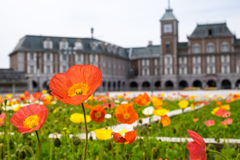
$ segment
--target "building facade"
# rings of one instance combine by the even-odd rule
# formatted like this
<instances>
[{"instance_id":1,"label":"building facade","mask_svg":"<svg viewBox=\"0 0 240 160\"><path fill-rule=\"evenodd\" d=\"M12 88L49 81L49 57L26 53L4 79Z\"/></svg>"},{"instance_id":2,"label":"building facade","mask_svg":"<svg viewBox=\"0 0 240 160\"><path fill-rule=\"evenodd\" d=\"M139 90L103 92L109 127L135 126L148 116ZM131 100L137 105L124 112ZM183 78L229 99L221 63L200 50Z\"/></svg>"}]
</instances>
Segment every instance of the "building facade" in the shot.
<instances>
[{"instance_id":1,"label":"building facade","mask_svg":"<svg viewBox=\"0 0 240 160\"><path fill-rule=\"evenodd\" d=\"M152 88L155 90L182 89L188 87L197 87L201 88L210 87L215 87L223 89L232 89L240 85L240 41L228 28L226 23L208 24L198 24L186 42L178 42L178 21L174 15L172 9L167 9L160 21L160 39L161 45L154 45L150 42L146 47L125 48L93 38L79 38L27 35L21 39L13 51L10 55L10 68L16 71L25 72L32 82L30 88L31 91L35 91L48 88L48 84L53 75L60 72L64 72L70 67L76 64L93 64L101 69L103 76L103 81L99 91L145 90L149 90Z\"/></svg>"}]
</instances>

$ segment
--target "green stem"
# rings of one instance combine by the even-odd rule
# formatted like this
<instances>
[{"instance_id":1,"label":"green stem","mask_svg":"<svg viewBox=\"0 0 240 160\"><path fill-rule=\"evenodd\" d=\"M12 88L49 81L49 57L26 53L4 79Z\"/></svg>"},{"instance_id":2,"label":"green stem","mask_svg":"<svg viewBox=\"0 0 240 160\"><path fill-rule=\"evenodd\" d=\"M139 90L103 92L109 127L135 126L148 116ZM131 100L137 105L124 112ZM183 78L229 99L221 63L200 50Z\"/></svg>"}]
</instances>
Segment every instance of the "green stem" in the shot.
<instances>
[{"instance_id":1,"label":"green stem","mask_svg":"<svg viewBox=\"0 0 240 160\"><path fill-rule=\"evenodd\" d=\"M236 160L239 160L240 152L237 156Z\"/></svg>"},{"instance_id":2,"label":"green stem","mask_svg":"<svg viewBox=\"0 0 240 160\"><path fill-rule=\"evenodd\" d=\"M226 160L228 160L222 153L215 151L211 150L207 150L211 153L216 153L220 155Z\"/></svg>"},{"instance_id":3,"label":"green stem","mask_svg":"<svg viewBox=\"0 0 240 160\"><path fill-rule=\"evenodd\" d=\"M84 116L85 129L86 135L85 147L84 150L85 148L84 153L84 160L86 160L87 149L88 139L88 134L87 123L85 109L83 103L82 104L82 108Z\"/></svg>"},{"instance_id":4,"label":"green stem","mask_svg":"<svg viewBox=\"0 0 240 160\"><path fill-rule=\"evenodd\" d=\"M38 142L38 146L37 150L38 152L37 151L38 155L38 160L41 160L41 144L39 136L38 131L35 131L37 136Z\"/></svg>"},{"instance_id":5,"label":"green stem","mask_svg":"<svg viewBox=\"0 0 240 160\"><path fill-rule=\"evenodd\" d=\"M53 154L52 156L53 150L53 139L52 137L50 144L50 160L52 160L52 158Z\"/></svg>"}]
</instances>

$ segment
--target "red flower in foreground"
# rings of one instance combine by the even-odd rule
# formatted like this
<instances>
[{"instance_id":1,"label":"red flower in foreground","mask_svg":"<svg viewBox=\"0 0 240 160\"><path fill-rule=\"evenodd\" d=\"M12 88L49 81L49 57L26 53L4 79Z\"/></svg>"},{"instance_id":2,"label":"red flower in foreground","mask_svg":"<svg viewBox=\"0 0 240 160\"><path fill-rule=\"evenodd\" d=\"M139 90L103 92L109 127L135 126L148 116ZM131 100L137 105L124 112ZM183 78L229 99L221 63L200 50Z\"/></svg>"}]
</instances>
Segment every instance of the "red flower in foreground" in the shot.
<instances>
[{"instance_id":1,"label":"red flower in foreground","mask_svg":"<svg viewBox=\"0 0 240 160\"><path fill-rule=\"evenodd\" d=\"M104 121L104 120L106 113L106 112L102 106L98 105L96 105L91 111L90 116L92 120L93 121L99 123L103 121Z\"/></svg>"},{"instance_id":2,"label":"red flower in foreground","mask_svg":"<svg viewBox=\"0 0 240 160\"><path fill-rule=\"evenodd\" d=\"M0 114L0 126L3 126L5 121L6 116L5 113L1 113L3 114Z\"/></svg>"},{"instance_id":3,"label":"red flower in foreground","mask_svg":"<svg viewBox=\"0 0 240 160\"><path fill-rule=\"evenodd\" d=\"M231 118L227 119L226 119L220 123L222 124L220 125L228 125L232 124L233 119Z\"/></svg>"},{"instance_id":4,"label":"red flower in foreground","mask_svg":"<svg viewBox=\"0 0 240 160\"><path fill-rule=\"evenodd\" d=\"M127 133L127 130L123 130L123 134L122 132L123 135L119 134L121 133L113 132L113 137L115 142L118 143L122 143L129 144L133 143L136 137L136 132L135 130L129 131Z\"/></svg>"},{"instance_id":5,"label":"red flower in foreground","mask_svg":"<svg viewBox=\"0 0 240 160\"><path fill-rule=\"evenodd\" d=\"M102 81L102 75L100 69L92 65L75 65L71 67L64 73L59 73L54 75L50 82L49 86L52 91L51 94L55 96L62 102L66 104L77 105L83 103L86 99L87 101L88 97L92 95L97 88L101 85Z\"/></svg>"},{"instance_id":6,"label":"red flower in foreground","mask_svg":"<svg viewBox=\"0 0 240 160\"><path fill-rule=\"evenodd\" d=\"M215 123L215 121L213 120L207 120L205 123L206 126L213 126Z\"/></svg>"},{"instance_id":7,"label":"red flower in foreground","mask_svg":"<svg viewBox=\"0 0 240 160\"><path fill-rule=\"evenodd\" d=\"M192 141L187 144L187 149L189 150L190 154L190 160L207 160L206 150L205 147L205 143L201 136L196 133L196 132L189 130L187 130L189 135L194 141Z\"/></svg>"},{"instance_id":8,"label":"red flower in foreground","mask_svg":"<svg viewBox=\"0 0 240 160\"><path fill-rule=\"evenodd\" d=\"M14 126L18 128L18 132L21 133L30 133L30 132L39 130L43 125L47 117L48 111L48 110L45 106L41 105L36 105L33 104L20 108L15 114L14 113L10 119L10 121Z\"/></svg>"},{"instance_id":9,"label":"red flower in foreground","mask_svg":"<svg viewBox=\"0 0 240 160\"><path fill-rule=\"evenodd\" d=\"M221 109L221 108L216 111L218 112L215 112L215 116L221 116L225 114L226 114L227 111L225 109Z\"/></svg>"}]
</instances>

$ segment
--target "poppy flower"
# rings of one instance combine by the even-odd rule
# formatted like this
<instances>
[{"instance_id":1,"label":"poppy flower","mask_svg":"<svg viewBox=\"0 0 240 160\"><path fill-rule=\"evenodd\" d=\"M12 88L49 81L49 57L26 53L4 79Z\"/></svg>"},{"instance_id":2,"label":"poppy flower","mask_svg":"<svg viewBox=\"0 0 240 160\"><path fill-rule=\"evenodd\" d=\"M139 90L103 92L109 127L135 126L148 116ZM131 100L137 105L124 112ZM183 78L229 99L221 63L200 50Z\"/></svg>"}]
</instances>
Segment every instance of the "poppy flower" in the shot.
<instances>
[{"instance_id":1,"label":"poppy flower","mask_svg":"<svg viewBox=\"0 0 240 160\"><path fill-rule=\"evenodd\" d=\"M54 75L50 82L49 87L52 91L51 94L55 96L62 102L66 104L77 105L81 104L91 96L97 88L101 85L102 81L102 75L100 69L92 65L75 65L71 67L64 73L59 73Z\"/></svg>"},{"instance_id":2,"label":"poppy flower","mask_svg":"<svg viewBox=\"0 0 240 160\"><path fill-rule=\"evenodd\" d=\"M142 110L142 113L146 116L152 115L154 110L155 110L154 107L150 106L151 107L148 107Z\"/></svg>"},{"instance_id":3,"label":"poppy flower","mask_svg":"<svg viewBox=\"0 0 240 160\"><path fill-rule=\"evenodd\" d=\"M33 93L32 96L34 97L34 101L39 100L41 98L42 94L42 92L35 92L37 93Z\"/></svg>"},{"instance_id":4,"label":"poppy flower","mask_svg":"<svg viewBox=\"0 0 240 160\"><path fill-rule=\"evenodd\" d=\"M152 97L152 102L154 107L158 109L161 109L163 104L162 100L156 97Z\"/></svg>"},{"instance_id":5,"label":"poppy flower","mask_svg":"<svg viewBox=\"0 0 240 160\"><path fill-rule=\"evenodd\" d=\"M213 126L215 123L215 121L213 120L207 120L205 123L206 126Z\"/></svg>"},{"instance_id":6,"label":"poppy flower","mask_svg":"<svg viewBox=\"0 0 240 160\"><path fill-rule=\"evenodd\" d=\"M143 106L150 102L150 100L149 96L145 93L143 95L141 94L138 95L134 101L137 105L142 106Z\"/></svg>"},{"instance_id":7,"label":"poppy flower","mask_svg":"<svg viewBox=\"0 0 240 160\"><path fill-rule=\"evenodd\" d=\"M90 113L90 116L92 120L93 121L97 123L99 123L103 121L104 121L104 120L106 113L106 112L102 106L98 105L97 105L95 106L94 106Z\"/></svg>"},{"instance_id":8,"label":"poppy flower","mask_svg":"<svg viewBox=\"0 0 240 160\"><path fill-rule=\"evenodd\" d=\"M159 116L165 116L169 111L169 110L162 108L163 109L154 110L153 113L154 115Z\"/></svg>"},{"instance_id":9,"label":"poppy flower","mask_svg":"<svg viewBox=\"0 0 240 160\"><path fill-rule=\"evenodd\" d=\"M115 114L118 122L119 121L121 123L131 124L135 122L138 118L138 114L135 111L132 105L130 104L123 104L119 105L115 110Z\"/></svg>"},{"instance_id":10,"label":"poppy flower","mask_svg":"<svg viewBox=\"0 0 240 160\"><path fill-rule=\"evenodd\" d=\"M221 109L221 108L217 110L217 113L216 111L214 115L216 116L220 116L224 115L227 111L223 109Z\"/></svg>"},{"instance_id":11,"label":"poppy flower","mask_svg":"<svg viewBox=\"0 0 240 160\"><path fill-rule=\"evenodd\" d=\"M199 118L193 118L193 122L195 122L199 121Z\"/></svg>"},{"instance_id":12,"label":"poppy flower","mask_svg":"<svg viewBox=\"0 0 240 160\"><path fill-rule=\"evenodd\" d=\"M0 114L0 126L3 126L5 121L6 116L5 113L1 113L3 114Z\"/></svg>"},{"instance_id":13,"label":"poppy flower","mask_svg":"<svg viewBox=\"0 0 240 160\"><path fill-rule=\"evenodd\" d=\"M223 118L227 118L231 116L231 112L229 111L228 111L222 115Z\"/></svg>"},{"instance_id":14,"label":"poppy flower","mask_svg":"<svg viewBox=\"0 0 240 160\"><path fill-rule=\"evenodd\" d=\"M94 132L98 140L109 140L110 139L112 134L112 130L110 129L97 129L95 130L94 131Z\"/></svg>"},{"instance_id":15,"label":"poppy flower","mask_svg":"<svg viewBox=\"0 0 240 160\"><path fill-rule=\"evenodd\" d=\"M187 145L187 149L189 150L190 154L190 160L207 160L206 150L205 147L205 143L201 136L195 132L190 130L187 130L189 135L194 141L189 142Z\"/></svg>"},{"instance_id":16,"label":"poppy flower","mask_svg":"<svg viewBox=\"0 0 240 160\"><path fill-rule=\"evenodd\" d=\"M130 144L134 142L136 137L136 132L135 130L129 131L125 129L124 129L118 133L117 132L113 132L113 137L115 142L117 143L126 144Z\"/></svg>"},{"instance_id":17,"label":"poppy flower","mask_svg":"<svg viewBox=\"0 0 240 160\"><path fill-rule=\"evenodd\" d=\"M48 111L48 110L45 106L41 105L29 104L31 105L28 105L19 109L16 113L14 113L10 119L10 121L14 126L18 128L18 132L21 133L31 133L32 131L36 131L40 129L43 125L47 117Z\"/></svg>"},{"instance_id":18,"label":"poppy flower","mask_svg":"<svg viewBox=\"0 0 240 160\"><path fill-rule=\"evenodd\" d=\"M159 123L162 123L162 126L165 127L169 126L171 122L171 120L166 114L164 117L163 115L159 121Z\"/></svg>"},{"instance_id":19,"label":"poppy flower","mask_svg":"<svg viewBox=\"0 0 240 160\"><path fill-rule=\"evenodd\" d=\"M86 103L84 103L84 107L90 110L93 108L92 106Z\"/></svg>"},{"instance_id":20,"label":"poppy flower","mask_svg":"<svg viewBox=\"0 0 240 160\"><path fill-rule=\"evenodd\" d=\"M233 119L231 118L227 119L226 119L220 123L222 124L220 125L228 125L232 124Z\"/></svg>"},{"instance_id":21,"label":"poppy flower","mask_svg":"<svg viewBox=\"0 0 240 160\"><path fill-rule=\"evenodd\" d=\"M84 117L84 115L79 113L75 113L71 115L69 119L74 123L84 123L85 122ZM87 123L91 121L91 119L89 115L86 115L86 119Z\"/></svg>"},{"instance_id":22,"label":"poppy flower","mask_svg":"<svg viewBox=\"0 0 240 160\"><path fill-rule=\"evenodd\" d=\"M186 100L181 100L178 104L181 110L182 109L188 107L189 102Z\"/></svg>"},{"instance_id":23,"label":"poppy flower","mask_svg":"<svg viewBox=\"0 0 240 160\"><path fill-rule=\"evenodd\" d=\"M230 105L229 104L225 105L219 106L220 108L226 110L230 110Z\"/></svg>"}]
</instances>

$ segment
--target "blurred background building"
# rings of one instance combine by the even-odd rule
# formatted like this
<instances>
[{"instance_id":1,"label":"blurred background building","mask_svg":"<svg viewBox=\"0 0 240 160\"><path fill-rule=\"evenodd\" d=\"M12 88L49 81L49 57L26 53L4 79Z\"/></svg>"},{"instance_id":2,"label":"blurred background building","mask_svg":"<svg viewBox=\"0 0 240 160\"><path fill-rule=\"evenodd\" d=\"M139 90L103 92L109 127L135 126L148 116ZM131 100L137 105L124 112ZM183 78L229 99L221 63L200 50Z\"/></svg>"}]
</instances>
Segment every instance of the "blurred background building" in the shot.
<instances>
[{"instance_id":1,"label":"blurred background building","mask_svg":"<svg viewBox=\"0 0 240 160\"><path fill-rule=\"evenodd\" d=\"M101 69L103 76L102 84L98 91L112 91L135 90L162 90L183 89L187 87L198 87L202 89L206 87L215 87L219 89L232 89L240 86L240 41L229 29L226 23L202 24L198 24L188 38L188 42L178 42L178 19L173 15L173 10L168 8L160 20L160 39L161 45L153 45L150 40L146 46L134 48L126 48L93 38L93 30L91 28L92 38L84 38L60 37L27 35L20 39L20 40L10 55L10 64L11 72L26 73L24 81L21 85L31 85L26 87L32 92L44 89L48 89L48 85L53 75L60 72L64 72L70 67L76 64L93 64ZM17 90L15 83L11 83L12 90Z\"/></svg>"}]
</instances>

